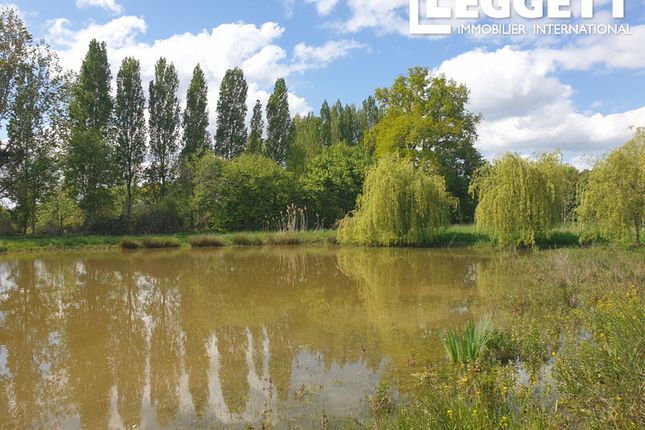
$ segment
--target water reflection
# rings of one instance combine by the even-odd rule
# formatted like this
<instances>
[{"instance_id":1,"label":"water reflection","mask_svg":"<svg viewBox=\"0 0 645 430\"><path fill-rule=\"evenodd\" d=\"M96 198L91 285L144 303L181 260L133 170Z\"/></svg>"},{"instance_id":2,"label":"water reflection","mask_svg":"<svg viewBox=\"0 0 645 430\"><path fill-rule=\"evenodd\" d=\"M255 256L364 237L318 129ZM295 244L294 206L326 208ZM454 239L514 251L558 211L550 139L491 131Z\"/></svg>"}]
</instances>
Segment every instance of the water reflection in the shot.
<instances>
[{"instance_id":1,"label":"water reflection","mask_svg":"<svg viewBox=\"0 0 645 430\"><path fill-rule=\"evenodd\" d=\"M55 255L0 259L0 428L149 428L226 426L244 428L267 419L279 427L318 422L323 412L336 418L364 413L366 393L381 380L402 387L417 367L440 349L433 330L464 319L464 311L477 292L476 280L483 258L466 253L413 250L374 250L311 248L229 248L219 250Z\"/></svg>"}]
</instances>

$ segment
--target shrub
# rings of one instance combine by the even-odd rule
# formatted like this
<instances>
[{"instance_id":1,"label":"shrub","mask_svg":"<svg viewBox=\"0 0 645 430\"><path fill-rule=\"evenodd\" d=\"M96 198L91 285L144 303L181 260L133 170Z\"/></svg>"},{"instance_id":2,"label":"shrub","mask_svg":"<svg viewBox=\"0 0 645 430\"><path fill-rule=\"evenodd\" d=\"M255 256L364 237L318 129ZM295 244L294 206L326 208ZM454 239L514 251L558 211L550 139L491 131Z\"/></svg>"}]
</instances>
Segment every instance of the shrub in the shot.
<instances>
[{"instance_id":1,"label":"shrub","mask_svg":"<svg viewBox=\"0 0 645 430\"><path fill-rule=\"evenodd\" d=\"M324 148L321 153L313 158L309 163L306 171L300 179L300 184L307 206L310 217L317 216L315 221L312 217L311 222L316 222L316 227L322 228L332 226L349 212L355 208L357 196L360 194L371 159L366 151L360 146L352 147L343 143Z\"/></svg>"},{"instance_id":2,"label":"shrub","mask_svg":"<svg viewBox=\"0 0 645 430\"><path fill-rule=\"evenodd\" d=\"M454 363L468 363L476 360L481 356L492 336L492 332L490 317L485 317L476 326L473 321L469 321L464 329L463 333L455 330L448 331L446 338L443 339L443 344L449 359Z\"/></svg>"},{"instance_id":3,"label":"shrub","mask_svg":"<svg viewBox=\"0 0 645 430\"><path fill-rule=\"evenodd\" d=\"M177 239L171 238L145 238L141 241L144 248L152 249L167 248L178 248L182 245L180 243Z\"/></svg>"},{"instance_id":4,"label":"shrub","mask_svg":"<svg viewBox=\"0 0 645 430\"><path fill-rule=\"evenodd\" d=\"M198 237L191 238L190 243L193 248L214 247L219 247L226 246L226 242L221 238L213 236L202 236Z\"/></svg>"},{"instance_id":5,"label":"shrub","mask_svg":"<svg viewBox=\"0 0 645 430\"><path fill-rule=\"evenodd\" d=\"M502 245L535 246L536 241L546 237L549 230L561 222L563 213L565 172L560 153L545 154L536 160L527 160L518 155L509 153L497 159L491 164L479 170L470 187L470 191L479 201L475 214L476 224L478 228L487 230L493 239Z\"/></svg>"},{"instance_id":6,"label":"shrub","mask_svg":"<svg viewBox=\"0 0 645 430\"><path fill-rule=\"evenodd\" d=\"M415 168L411 162L393 157L384 157L369 171L363 189L363 193L358 199L358 207L353 217L348 217L341 221L337 235L339 242L386 246L399 245L420 245L432 242L441 230L449 224L451 210L457 201L447 193L444 180L440 176L429 173L420 168Z\"/></svg>"},{"instance_id":7,"label":"shrub","mask_svg":"<svg viewBox=\"0 0 645 430\"><path fill-rule=\"evenodd\" d=\"M167 196L158 203L154 203L136 207L133 215L134 221L133 226L135 231L139 233L154 234L175 233L181 231L183 227L182 222L182 218L176 200Z\"/></svg>"},{"instance_id":8,"label":"shrub","mask_svg":"<svg viewBox=\"0 0 645 430\"><path fill-rule=\"evenodd\" d=\"M286 206L293 201L295 194L295 185L292 176L274 161L263 156L246 154L238 157L221 165L217 163L203 172L202 176L208 177L209 181L197 179L195 194L196 206L209 216L205 223L212 229L219 229L227 231L256 231L267 227L271 220L278 219Z\"/></svg>"},{"instance_id":9,"label":"shrub","mask_svg":"<svg viewBox=\"0 0 645 430\"><path fill-rule=\"evenodd\" d=\"M139 241L127 238L120 240L119 246L123 249L140 249L144 247L142 243Z\"/></svg>"}]
</instances>

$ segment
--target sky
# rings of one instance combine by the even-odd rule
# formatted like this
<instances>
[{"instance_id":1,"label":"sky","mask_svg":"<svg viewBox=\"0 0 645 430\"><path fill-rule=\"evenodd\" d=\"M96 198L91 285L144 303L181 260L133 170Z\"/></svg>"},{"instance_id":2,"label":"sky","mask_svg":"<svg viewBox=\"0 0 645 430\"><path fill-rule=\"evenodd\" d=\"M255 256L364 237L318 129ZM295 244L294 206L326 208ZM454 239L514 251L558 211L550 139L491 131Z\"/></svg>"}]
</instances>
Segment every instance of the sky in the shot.
<instances>
[{"instance_id":1,"label":"sky","mask_svg":"<svg viewBox=\"0 0 645 430\"><path fill-rule=\"evenodd\" d=\"M629 25L631 34L611 35L483 36L459 34L448 36L425 36L409 35L409 0L182 0L16 0L0 3L18 8L31 32L57 50L63 68L78 70L92 37L106 42L114 77L123 58L132 55L141 61L144 82L151 81L155 62L162 55L175 64L180 75L182 100L195 64L200 63L208 80L211 127L215 126L218 87L227 69L241 66L249 83L249 111L257 98L265 105L277 77L286 77L292 114L318 112L324 99L359 104L377 88L389 86L398 75L405 74L410 67L423 66L467 85L471 92L470 110L482 115L477 147L488 159L507 150L527 154L561 149L568 162L580 168L590 167L592 160L629 140L633 127L645 125L645 0L625 0L625 19L611 17L612 0L594 0L594 19L579 19L580 0L571 0L574 19L562 21L544 19L537 22L598 23ZM475 23L533 23L513 15L509 20L481 19ZM440 0L441 5L453 5L457 0Z\"/></svg>"}]
</instances>

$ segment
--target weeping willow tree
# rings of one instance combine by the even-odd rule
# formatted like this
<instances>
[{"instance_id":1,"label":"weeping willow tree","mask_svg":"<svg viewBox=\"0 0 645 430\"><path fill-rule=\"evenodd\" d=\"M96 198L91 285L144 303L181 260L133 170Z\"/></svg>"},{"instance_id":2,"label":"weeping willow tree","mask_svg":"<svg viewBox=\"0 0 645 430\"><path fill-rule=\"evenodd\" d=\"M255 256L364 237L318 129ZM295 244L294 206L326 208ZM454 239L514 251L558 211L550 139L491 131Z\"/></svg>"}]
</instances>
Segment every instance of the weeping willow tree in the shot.
<instances>
[{"instance_id":1,"label":"weeping willow tree","mask_svg":"<svg viewBox=\"0 0 645 430\"><path fill-rule=\"evenodd\" d=\"M601 235L605 237L621 240L633 240L636 246L640 246L640 231L643 227L645 216L645 128L639 128L634 137L626 144L610 153L605 160L599 161L589 175L588 181L582 190L578 211L579 221L581 225L584 239L592 239Z\"/></svg>"},{"instance_id":2,"label":"weeping willow tree","mask_svg":"<svg viewBox=\"0 0 645 430\"><path fill-rule=\"evenodd\" d=\"M562 222L564 199L565 166L562 162L560 152L544 154L533 160L528 160L516 154L506 154L478 171L470 187L470 193L479 200L475 215L476 224L479 229L485 229L500 245L530 246L535 245L536 241L545 237L550 229Z\"/></svg>"},{"instance_id":3,"label":"weeping willow tree","mask_svg":"<svg viewBox=\"0 0 645 430\"><path fill-rule=\"evenodd\" d=\"M338 240L342 243L352 243L364 245L383 246L418 245L432 242L441 229L449 224L451 211L456 205L456 199L447 192L444 179L440 176L428 173L414 166L410 161L402 160L392 156L382 158L369 172L364 183L362 195L357 199L357 209L352 217L348 217L341 221L338 232Z\"/></svg>"}]
</instances>

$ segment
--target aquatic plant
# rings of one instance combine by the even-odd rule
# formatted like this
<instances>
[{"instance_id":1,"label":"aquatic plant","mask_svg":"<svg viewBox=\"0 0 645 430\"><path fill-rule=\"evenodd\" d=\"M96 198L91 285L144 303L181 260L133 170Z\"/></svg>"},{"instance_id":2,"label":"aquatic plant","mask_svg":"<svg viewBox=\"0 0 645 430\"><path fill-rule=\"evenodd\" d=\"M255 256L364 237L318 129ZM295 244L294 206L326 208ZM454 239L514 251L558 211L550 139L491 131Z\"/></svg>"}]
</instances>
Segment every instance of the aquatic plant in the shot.
<instances>
[{"instance_id":1,"label":"aquatic plant","mask_svg":"<svg viewBox=\"0 0 645 430\"><path fill-rule=\"evenodd\" d=\"M493 332L490 317L486 316L476 325L472 320L468 322L463 332L453 329L449 330L446 336L443 340L443 344L449 359L454 363L467 363L477 360L482 354L488 343L492 337Z\"/></svg>"},{"instance_id":2,"label":"aquatic plant","mask_svg":"<svg viewBox=\"0 0 645 430\"><path fill-rule=\"evenodd\" d=\"M220 247L228 245L222 238L214 236L197 236L199 237L194 237L190 239L190 243L193 248L216 247Z\"/></svg>"},{"instance_id":3,"label":"aquatic plant","mask_svg":"<svg viewBox=\"0 0 645 430\"><path fill-rule=\"evenodd\" d=\"M120 248L125 249L139 249L144 247L142 243L139 241L128 238L126 238L121 240L119 244Z\"/></svg>"},{"instance_id":4,"label":"aquatic plant","mask_svg":"<svg viewBox=\"0 0 645 430\"><path fill-rule=\"evenodd\" d=\"M147 237L142 240L142 244L144 248L152 249L169 248L178 248L182 245L177 239L170 237Z\"/></svg>"}]
</instances>

